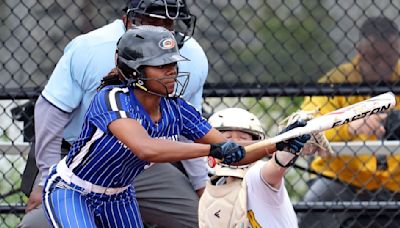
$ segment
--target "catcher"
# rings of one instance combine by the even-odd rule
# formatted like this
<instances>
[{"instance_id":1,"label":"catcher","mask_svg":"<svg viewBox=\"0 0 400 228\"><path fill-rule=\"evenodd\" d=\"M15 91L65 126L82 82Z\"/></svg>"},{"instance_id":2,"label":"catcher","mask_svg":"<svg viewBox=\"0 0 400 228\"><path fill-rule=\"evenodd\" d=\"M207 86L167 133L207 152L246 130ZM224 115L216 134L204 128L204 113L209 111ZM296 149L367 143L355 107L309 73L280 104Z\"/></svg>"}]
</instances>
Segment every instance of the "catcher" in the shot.
<instances>
[{"instance_id":1,"label":"catcher","mask_svg":"<svg viewBox=\"0 0 400 228\"><path fill-rule=\"evenodd\" d=\"M246 166L236 166L220 164L215 167L215 174L208 183L199 203L199 227L220 227L224 228L231 227L298 227L296 215L284 184L284 176L288 168L295 163L300 154L312 154L317 153L326 156L332 151L328 142L321 133L313 134L311 139L306 144L296 139L290 144L296 146L286 147L279 143L275 147L279 150L272 154L272 158L267 161L259 161ZM237 142L265 139L265 135L259 120L256 116L245 110L237 108L229 108L215 113L209 119L209 123L225 135L227 139ZM304 126L306 120L312 117L310 113L298 112L288 117L285 131L300 126Z\"/></svg>"}]
</instances>

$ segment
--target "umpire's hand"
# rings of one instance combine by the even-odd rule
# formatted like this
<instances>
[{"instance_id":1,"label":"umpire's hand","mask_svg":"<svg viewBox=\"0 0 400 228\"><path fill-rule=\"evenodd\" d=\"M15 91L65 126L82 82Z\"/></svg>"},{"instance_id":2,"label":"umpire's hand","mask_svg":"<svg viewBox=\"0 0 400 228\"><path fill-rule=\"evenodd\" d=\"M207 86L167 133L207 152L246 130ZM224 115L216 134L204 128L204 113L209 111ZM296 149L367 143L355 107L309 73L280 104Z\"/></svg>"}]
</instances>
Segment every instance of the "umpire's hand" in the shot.
<instances>
[{"instance_id":1,"label":"umpire's hand","mask_svg":"<svg viewBox=\"0 0 400 228\"><path fill-rule=\"evenodd\" d=\"M245 150L243 147L236 143L231 141L215 144L211 144L211 146L209 156L222 160L222 162L229 165L230 164L238 162L245 156Z\"/></svg>"},{"instance_id":2,"label":"umpire's hand","mask_svg":"<svg viewBox=\"0 0 400 228\"><path fill-rule=\"evenodd\" d=\"M28 212L36 208L42 204L42 189L44 189L40 186L35 186L30 194L28 201L27 206L25 210L27 212Z\"/></svg>"}]
</instances>

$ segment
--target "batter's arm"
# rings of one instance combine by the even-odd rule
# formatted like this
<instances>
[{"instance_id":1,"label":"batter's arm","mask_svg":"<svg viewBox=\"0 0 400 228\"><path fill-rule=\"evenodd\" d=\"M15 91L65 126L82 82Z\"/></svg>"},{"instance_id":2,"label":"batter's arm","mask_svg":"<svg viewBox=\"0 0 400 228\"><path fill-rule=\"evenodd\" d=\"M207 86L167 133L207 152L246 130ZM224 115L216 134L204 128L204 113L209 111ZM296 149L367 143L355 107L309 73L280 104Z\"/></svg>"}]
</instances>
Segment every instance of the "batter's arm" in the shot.
<instances>
[{"instance_id":1,"label":"batter's arm","mask_svg":"<svg viewBox=\"0 0 400 228\"><path fill-rule=\"evenodd\" d=\"M118 119L110 123L108 127L111 132L122 142L137 156L142 160L158 163L178 161L198 157L207 156L210 152L210 145L208 145L197 143L186 143L175 141L153 138L150 137L147 132L138 121L128 118L124 119Z\"/></svg>"},{"instance_id":2,"label":"batter's arm","mask_svg":"<svg viewBox=\"0 0 400 228\"><path fill-rule=\"evenodd\" d=\"M250 153L246 153L245 157L239 162L237 163L232 164L234 165L243 165L252 163L264 157L272 154L276 151L276 147L274 143L265 147L256 149ZM213 143L219 143L228 140L222 135L223 134L214 128L202 138L198 140L195 141L199 143L204 143L208 144ZM247 146L256 142L258 141L243 141L237 143L241 145L242 146Z\"/></svg>"}]
</instances>

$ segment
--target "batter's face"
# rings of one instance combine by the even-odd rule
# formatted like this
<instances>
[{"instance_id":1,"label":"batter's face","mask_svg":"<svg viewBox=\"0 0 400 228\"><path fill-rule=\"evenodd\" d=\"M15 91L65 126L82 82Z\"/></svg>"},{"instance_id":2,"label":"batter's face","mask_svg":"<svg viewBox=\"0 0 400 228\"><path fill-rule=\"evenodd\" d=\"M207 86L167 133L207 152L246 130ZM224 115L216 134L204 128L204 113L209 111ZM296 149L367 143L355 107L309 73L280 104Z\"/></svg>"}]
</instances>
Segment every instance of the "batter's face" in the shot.
<instances>
[{"instance_id":1,"label":"batter's face","mask_svg":"<svg viewBox=\"0 0 400 228\"><path fill-rule=\"evenodd\" d=\"M241 131L235 130L232 130L228 131L223 131L222 134L229 140L236 142L245 141L249 141L253 140L253 138L251 134Z\"/></svg>"},{"instance_id":2,"label":"batter's face","mask_svg":"<svg viewBox=\"0 0 400 228\"><path fill-rule=\"evenodd\" d=\"M372 37L364 38L357 47L358 52L362 55L359 64L361 73L365 81L372 82L380 81L381 80L386 81L391 79L393 73L399 58L400 42L396 36L389 37L388 42Z\"/></svg>"},{"instance_id":3,"label":"batter's face","mask_svg":"<svg viewBox=\"0 0 400 228\"><path fill-rule=\"evenodd\" d=\"M177 64L175 63L170 63L172 64L168 64L159 66L145 66L144 69L145 77L149 79L145 81L145 85L150 91L165 95L166 96L173 93L176 82L177 72Z\"/></svg>"}]
</instances>

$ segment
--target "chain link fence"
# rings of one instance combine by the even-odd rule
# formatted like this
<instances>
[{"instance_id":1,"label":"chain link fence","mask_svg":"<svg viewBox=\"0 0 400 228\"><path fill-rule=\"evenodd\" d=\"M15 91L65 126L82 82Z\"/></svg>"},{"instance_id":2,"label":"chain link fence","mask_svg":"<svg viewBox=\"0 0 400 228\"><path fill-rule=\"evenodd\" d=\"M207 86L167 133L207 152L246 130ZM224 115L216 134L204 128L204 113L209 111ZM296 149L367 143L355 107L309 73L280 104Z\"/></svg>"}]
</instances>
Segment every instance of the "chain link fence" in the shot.
<instances>
[{"instance_id":1,"label":"chain link fence","mask_svg":"<svg viewBox=\"0 0 400 228\"><path fill-rule=\"evenodd\" d=\"M400 1L387 0L374 1L324 0L257 0L247 1L239 0L197 1L188 0L192 13L198 17L194 36L207 53L210 69L204 92L203 111L207 115L227 107L241 107L254 113L261 119L268 136L274 136L277 132L278 122L302 107L318 107L322 110L337 109L339 103L355 103L358 96L366 97L389 91L399 94L397 66L386 65L395 75L387 81L381 79L372 81L352 80L350 76L340 81L317 81L336 67L348 63L358 73L359 61L358 45L361 39L359 33L361 25L370 17L385 16L399 26ZM0 62L0 227L15 227L23 216L23 210L27 199L20 191L21 177L33 135L33 103L45 85L66 44L77 35L87 32L120 18L125 1L97 0L70 0L56 1L52 0L24 1L0 0L0 41ZM300 159L286 176L286 185L301 221L301 227L320 227L327 216L332 220L331 227L398 227L400 186L400 157L396 156L400 146L397 140L396 112L389 119L381 121L392 135L377 138L367 136L351 137L338 128L328 134L336 154L345 154L351 157L338 157L323 159L316 157ZM391 50L397 52L397 46L391 46Z\"/></svg>"}]
</instances>

